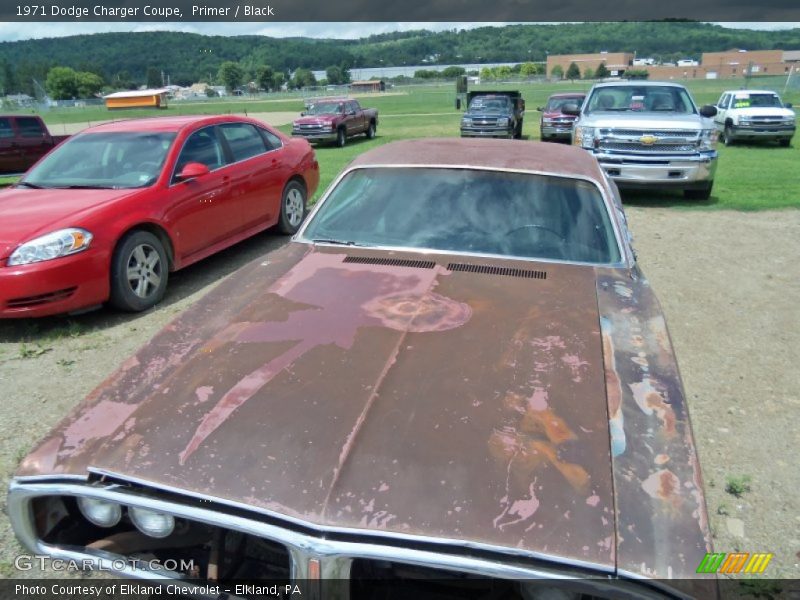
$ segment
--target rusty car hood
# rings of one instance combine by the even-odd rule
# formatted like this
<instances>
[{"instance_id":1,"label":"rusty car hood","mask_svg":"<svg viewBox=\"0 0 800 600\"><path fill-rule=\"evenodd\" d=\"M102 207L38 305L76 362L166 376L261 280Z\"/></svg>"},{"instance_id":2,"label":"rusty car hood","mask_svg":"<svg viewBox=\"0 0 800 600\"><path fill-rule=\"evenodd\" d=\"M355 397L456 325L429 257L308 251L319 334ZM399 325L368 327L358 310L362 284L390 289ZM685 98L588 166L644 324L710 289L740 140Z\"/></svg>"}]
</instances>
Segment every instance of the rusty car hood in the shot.
<instances>
[{"instance_id":1,"label":"rusty car hood","mask_svg":"<svg viewBox=\"0 0 800 600\"><path fill-rule=\"evenodd\" d=\"M102 385L24 461L17 476L109 474L118 478L238 504L324 528L342 528L467 542L578 561L614 569L616 544L609 432L595 271L592 267L470 258L461 262L519 268L485 273L466 272L450 265L447 257L291 244L242 269L164 330Z\"/></svg>"}]
</instances>

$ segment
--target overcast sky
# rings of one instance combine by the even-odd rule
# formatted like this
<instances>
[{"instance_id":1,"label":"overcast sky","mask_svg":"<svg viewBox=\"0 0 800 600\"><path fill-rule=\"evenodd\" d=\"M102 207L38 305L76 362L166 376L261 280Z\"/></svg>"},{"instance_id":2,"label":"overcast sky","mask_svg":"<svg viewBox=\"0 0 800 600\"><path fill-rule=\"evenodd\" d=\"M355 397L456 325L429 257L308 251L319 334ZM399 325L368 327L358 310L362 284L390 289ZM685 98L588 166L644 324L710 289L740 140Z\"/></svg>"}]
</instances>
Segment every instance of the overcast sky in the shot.
<instances>
[{"instance_id":1,"label":"overcast sky","mask_svg":"<svg viewBox=\"0 0 800 600\"><path fill-rule=\"evenodd\" d=\"M438 31L456 28L472 28L484 26L502 26L506 23L413 22L405 23L384 23L380 22L358 23L280 23L276 24L240 22L229 23L209 22L121 23L117 22L101 23L37 23L33 26L20 27L20 23L0 22L0 41L14 41L35 38L62 37L72 35L106 32L141 31L179 31L213 35L264 35L274 37L289 37L298 36L326 38L353 39L373 34L420 29ZM723 26L756 29L784 29L800 27L800 23L718 23Z\"/></svg>"}]
</instances>

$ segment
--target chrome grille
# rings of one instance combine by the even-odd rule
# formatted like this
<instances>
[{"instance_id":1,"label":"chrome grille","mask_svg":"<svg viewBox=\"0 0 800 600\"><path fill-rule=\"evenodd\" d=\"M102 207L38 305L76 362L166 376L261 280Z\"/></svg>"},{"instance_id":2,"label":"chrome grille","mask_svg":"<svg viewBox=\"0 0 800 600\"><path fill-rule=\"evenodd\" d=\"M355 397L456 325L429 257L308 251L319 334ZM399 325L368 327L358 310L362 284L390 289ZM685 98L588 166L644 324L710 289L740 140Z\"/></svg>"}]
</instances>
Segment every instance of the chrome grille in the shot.
<instances>
[{"instance_id":1,"label":"chrome grille","mask_svg":"<svg viewBox=\"0 0 800 600\"><path fill-rule=\"evenodd\" d=\"M638 152L654 153L673 152L694 152L698 149L696 144L658 144L646 145L639 143L613 142L601 142L601 148L607 151Z\"/></svg>"},{"instance_id":2,"label":"chrome grille","mask_svg":"<svg viewBox=\"0 0 800 600\"><path fill-rule=\"evenodd\" d=\"M600 131L599 149L602 151L632 153L643 155L664 154L683 154L697 152L700 134L698 131L678 130L656 130L652 131L620 129L606 129ZM650 142L645 144L643 140Z\"/></svg>"},{"instance_id":3,"label":"chrome grille","mask_svg":"<svg viewBox=\"0 0 800 600\"><path fill-rule=\"evenodd\" d=\"M601 129L601 135L605 136L608 135L616 137L640 137L650 135L661 137L667 137L671 138L678 137L698 139L699 132L691 130L645 130L623 129Z\"/></svg>"}]
</instances>

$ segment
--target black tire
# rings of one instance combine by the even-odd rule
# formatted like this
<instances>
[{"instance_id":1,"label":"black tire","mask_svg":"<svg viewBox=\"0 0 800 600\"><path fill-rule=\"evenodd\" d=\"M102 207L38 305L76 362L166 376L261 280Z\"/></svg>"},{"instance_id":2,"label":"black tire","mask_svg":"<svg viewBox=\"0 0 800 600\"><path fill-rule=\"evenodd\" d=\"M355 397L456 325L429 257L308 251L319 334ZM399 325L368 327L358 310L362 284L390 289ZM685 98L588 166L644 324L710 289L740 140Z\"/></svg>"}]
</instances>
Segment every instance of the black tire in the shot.
<instances>
[{"instance_id":1,"label":"black tire","mask_svg":"<svg viewBox=\"0 0 800 600\"><path fill-rule=\"evenodd\" d=\"M780 139L779 141L779 145L782 147L789 147L790 145L791 139Z\"/></svg>"},{"instance_id":2,"label":"black tire","mask_svg":"<svg viewBox=\"0 0 800 600\"><path fill-rule=\"evenodd\" d=\"M707 183L704 187L696 189L688 189L684 190L684 198L692 200L707 200L710 198L713 185L713 181Z\"/></svg>"},{"instance_id":3,"label":"black tire","mask_svg":"<svg viewBox=\"0 0 800 600\"><path fill-rule=\"evenodd\" d=\"M337 147L345 147L347 139L346 129L342 127L337 130L337 137L335 143Z\"/></svg>"},{"instance_id":4,"label":"black tire","mask_svg":"<svg viewBox=\"0 0 800 600\"><path fill-rule=\"evenodd\" d=\"M129 233L119 241L112 257L110 279L110 304L120 310L131 312L140 312L151 308L163 298L167 286L169 270L167 254L163 245L159 238L150 232L138 230Z\"/></svg>"},{"instance_id":5,"label":"black tire","mask_svg":"<svg viewBox=\"0 0 800 600\"><path fill-rule=\"evenodd\" d=\"M374 139L376 136L376 126L374 122L370 122L370 123L366 132L366 135L367 139Z\"/></svg>"},{"instance_id":6,"label":"black tire","mask_svg":"<svg viewBox=\"0 0 800 600\"><path fill-rule=\"evenodd\" d=\"M307 199L305 187L297 181L290 181L286 186L283 191L281 199L281 206L278 226L281 233L288 235L292 235L297 232L305 216Z\"/></svg>"},{"instance_id":7,"label":"black tire","mask_svg":"<svg viewBox=\"0 0 800 600\"><path fill-rule=\"evenodd\" d=\"M722 139L724 146L731 146L735 143L731 133L731 129L729 125L726 125L723 132Z\"/></svg>"}]
</instances>

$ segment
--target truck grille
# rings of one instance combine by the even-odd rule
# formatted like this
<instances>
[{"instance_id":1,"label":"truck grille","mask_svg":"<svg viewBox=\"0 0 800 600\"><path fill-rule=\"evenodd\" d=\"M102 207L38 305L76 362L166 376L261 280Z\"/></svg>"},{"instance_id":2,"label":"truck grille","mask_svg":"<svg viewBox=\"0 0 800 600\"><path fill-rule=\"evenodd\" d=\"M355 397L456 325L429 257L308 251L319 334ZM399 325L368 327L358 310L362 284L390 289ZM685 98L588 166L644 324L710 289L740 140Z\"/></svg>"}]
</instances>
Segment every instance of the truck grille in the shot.
<instances>
[{"instance_id":1,"label":"truck grille","mask_svg":"<svg viewBox=\"0 0 800 600\"><path fill-rule=\"evenodd\" d=\"M640 155L688 154L697 152L700 135L698 131L682 130L657 130L653 131L639 130L627 130L608 129L600 131L599 150L612 153L634 153Z\"/></svg>"},{"instance_id":2,"label":"truck grille","mask_svg":"<svg viewBox=\"0 0 800 600\"><path fill-rule=\"evenodd\" d=\"M497 118L473 118L472 121L473 125L491 125L493 126L497 124Z\"/></svg>"},{"instance_id":3,"label":"truck grille","mask_svg":"<svg viewBox=\"0 0 800 600\"><path fill-rule=\"evenodd\" d=\"M330 128L325 126L315 125L301 125L295 127L294 131L298 133L305 134L325 133L330 132Z\"/></svg>"}]
</instances>

